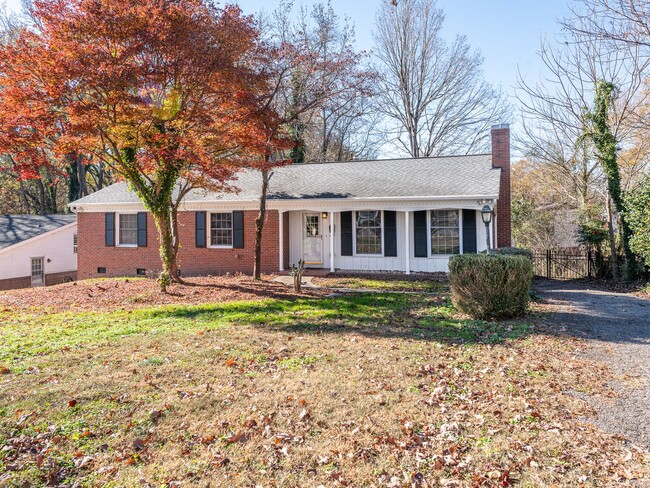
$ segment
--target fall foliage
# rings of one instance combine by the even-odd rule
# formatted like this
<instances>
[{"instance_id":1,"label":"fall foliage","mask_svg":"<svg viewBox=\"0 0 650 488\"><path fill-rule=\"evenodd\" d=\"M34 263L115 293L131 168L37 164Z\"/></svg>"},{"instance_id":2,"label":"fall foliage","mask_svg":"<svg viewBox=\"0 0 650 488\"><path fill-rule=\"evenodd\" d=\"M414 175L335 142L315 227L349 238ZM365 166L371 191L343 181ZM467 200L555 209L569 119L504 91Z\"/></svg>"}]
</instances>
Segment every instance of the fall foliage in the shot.
<instances>
[{"instance_id":1,"label":"fall foliage","mask_svg":"<svg viewBox=\"0 0 650 488\"><path fill-rule=\"evenodd\" d=\"M14 154L21 175L30 176L47 162L43 151L90 153L127 181L153 216L158 232L163 269L160 278L161 287L180 278L176 256L178 243L175 232L174 192L181 181L178 201L194 185L220 190L240 167L256 164L251 154L266 153L276 139L263 130L261 122L270 113L256 104L265 82L251 59L258 48L257 32L251 18L243 16L237 7L217 8L202 0L180 1L173 0L145 1L44 0L35 2L32 13L39 29L23 28L16 40L5 48L3 68L12 75L12 83L1 90L0 105L10 109L11 118L1 123L7 136L2 141L2 147Z\"/></svg>"}]
</instances>

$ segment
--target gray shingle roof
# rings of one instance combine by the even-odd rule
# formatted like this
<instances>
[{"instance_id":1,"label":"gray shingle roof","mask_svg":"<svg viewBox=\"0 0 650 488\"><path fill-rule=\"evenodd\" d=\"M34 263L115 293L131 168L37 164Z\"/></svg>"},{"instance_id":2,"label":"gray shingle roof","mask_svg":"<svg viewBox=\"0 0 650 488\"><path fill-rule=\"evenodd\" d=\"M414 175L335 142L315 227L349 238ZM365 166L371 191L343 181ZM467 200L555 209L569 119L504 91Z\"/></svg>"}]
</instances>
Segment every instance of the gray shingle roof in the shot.
<instances>
[{"instance_id":1,"label":"gray shingle roof","mask_svg":"<svg viewBox=\"0 0 650 488\"><path fill-rule=\"evenodd\" d=\"M51 231L63 226L76 222L76 215L72 214L66 215L49 215L45 216L35 215L8 215L0 216L0 250L21 242Z\"/></svg>"},{"instance_id":2,"label":"gray shingle roof","mask_svg":"<svg viewBox=\"0 0 650 488\"><path fill-rule=\"evenodd\" d=\"M480 155L343 162L292 165L276 169L270 181L268 198L272 200L363 198L414 198L467 196L497 196L499 192L500 170L492 167L490 154ZM245 171L240 173L234 185L239 189L239 193L212 193L196 189L185 198L186 202L209 201L256 201L259 197L262 177L255 171ZM118 183L76 201L72 205L111 203L136 203L140 200L130 191L125 183Z\"/></svg>"}]
</instances>

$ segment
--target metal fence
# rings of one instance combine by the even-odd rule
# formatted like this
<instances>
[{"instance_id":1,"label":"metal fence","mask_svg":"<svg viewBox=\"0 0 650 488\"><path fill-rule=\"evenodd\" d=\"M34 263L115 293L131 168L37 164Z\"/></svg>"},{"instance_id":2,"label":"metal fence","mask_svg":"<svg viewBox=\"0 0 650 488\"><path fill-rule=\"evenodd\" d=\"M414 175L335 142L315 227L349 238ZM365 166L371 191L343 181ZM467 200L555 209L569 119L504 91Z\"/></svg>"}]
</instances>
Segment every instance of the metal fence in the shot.
<instances>
[{"instance_id":1,"label":"metal fence","mask_svg":"<svg viewBox=\"0 0 650 488\"><path fill-rule=\"evenodd\" d=\"M552 279L567 279L600 278L606 273L608 268L606 260L598 253L588 250L577 248L567 248L561 249L534 250L532 253L532 259L534 268L534 272L536 276Z\"/></svg>"}]
</instances>

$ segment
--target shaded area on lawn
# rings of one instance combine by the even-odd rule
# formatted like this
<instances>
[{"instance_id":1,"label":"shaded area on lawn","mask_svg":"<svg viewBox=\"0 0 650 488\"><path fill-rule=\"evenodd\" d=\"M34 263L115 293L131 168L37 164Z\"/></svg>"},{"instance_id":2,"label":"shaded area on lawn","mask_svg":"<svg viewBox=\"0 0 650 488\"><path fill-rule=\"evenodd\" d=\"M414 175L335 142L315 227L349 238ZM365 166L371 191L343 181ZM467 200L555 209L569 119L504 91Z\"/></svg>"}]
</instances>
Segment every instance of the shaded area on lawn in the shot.
<instances>
[{"instance_id":1,"label":"shaded area on lawn","mask_svg":"<svg viewBox=\"0 0 650 488\"><path fill-rule=\"evenodd\" d=\"M0 328L0 360L18 359L82 345L115 340L138 334L157 335L172 331L180 332L219 328L231 325L248 325L286 332L327 333L354 333L374 337L395 337L456 343L496 343L525 336L533 331L527 320L503 322L487 322L461 318L445 298L418 295L390 294L352 294L332 297L307 297L291 299L268 299L257 301L239 301L216 304L163 306L155 308L108 312L59 313L50 315L9 312L0 313L4 326Z\"/></svg>"},{"instance_id":2,"label":"shaded area on lawn","mask_svg":"<svg viewBox=\"0 0 650 488\"><path fill-rule=\"evenodd\" d=\"M38 311L12 310L0 313L0 366L7 365L0 393L0 485L167 486L247 486L390 485L396 478L414 486L526 486L560 486L624 484L648 473L643 453L625 451L623 442L579 421L592 413L588 405L563 393L569 388L589 394L606 391L607 368L574 358L581 341L540 333L530 316L521 321L487 322L467 320L458 315L445 296L419 294L354 294L331 297L304 296L220 303L171 305L114 311L88 310L48 314Z\"/></svg>"}]
</instances>

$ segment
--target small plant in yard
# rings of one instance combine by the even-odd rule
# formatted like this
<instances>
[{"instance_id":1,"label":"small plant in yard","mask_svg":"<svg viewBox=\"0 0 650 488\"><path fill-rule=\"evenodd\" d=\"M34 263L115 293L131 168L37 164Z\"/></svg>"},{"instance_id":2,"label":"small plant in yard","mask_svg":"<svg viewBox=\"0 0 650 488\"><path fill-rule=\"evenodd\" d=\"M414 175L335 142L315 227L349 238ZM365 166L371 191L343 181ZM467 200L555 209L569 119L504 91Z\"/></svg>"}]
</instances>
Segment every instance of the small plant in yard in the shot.
<instances>
[{"instance_id":1,"label":"small plant in yard","mask_svg":"<svg viewBox=\"0 0 650 488\"><path fill-rule=\"evenodd\" d=\"M466 254L452 257L449 262L449 281L452 292L452 301L459 310L477 319L494 319L516 317L526 313L530 298L530 287L533 274L532 263L530 259L524 256L499 254L488 255L476 254Z\"/></svg>"},{"instance_id":2,"label":"small plant in yard","mask_svg":"<svg viewBox=\"0 0 650 488\"><path fill-rule=\"evenodd\" d=\"M299 293L301 292L302 282L302 278L304 274L305 270L305 265L304 260L299 260L298 265L299 266L291 265L291 275L293 278L293 286L295 291Z\"/></svg>"}]
</instances>

